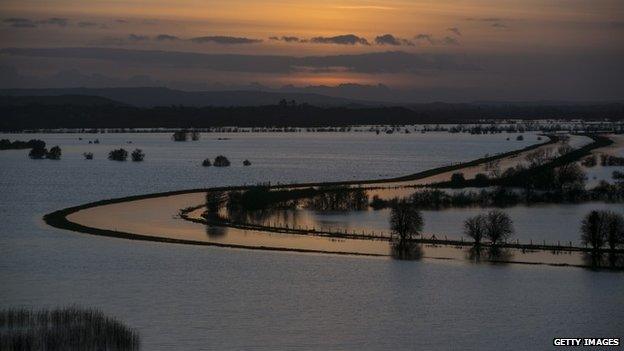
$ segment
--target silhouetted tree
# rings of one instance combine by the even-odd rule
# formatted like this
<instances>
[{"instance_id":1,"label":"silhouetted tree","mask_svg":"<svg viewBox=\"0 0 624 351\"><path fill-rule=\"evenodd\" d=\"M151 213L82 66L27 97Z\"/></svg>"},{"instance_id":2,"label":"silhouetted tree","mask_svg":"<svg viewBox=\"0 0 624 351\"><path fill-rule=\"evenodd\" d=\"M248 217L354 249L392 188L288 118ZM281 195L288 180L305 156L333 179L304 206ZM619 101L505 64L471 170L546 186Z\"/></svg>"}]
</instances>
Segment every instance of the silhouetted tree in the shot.
<instances>
[{"instance_id":1,"label":"silhouetted tree","mask_svg":"<svg viewBox=\"0 0 624 351\"><path fill-rule=\"evenodd\" d=\"M471 217L465 220L464 225L464 234L473 239L476 246L480 245L482 240L487 234L487 217L484 215L476 215L478 216Z\"/></svg>"},{"instance_id":2,"label":"silhouetted tree","mask_svg":"<svg viewBox=\"0 0 624 351\"><path fill-rule=\"evenodd\" d=\"M463 185L465 181L465 177L464 177L463 173L457 172L458 173L453 173L450 180L453 185Z\"/></svg>"},{"instance_id":3,"label":"silhouetted tree","mask_svg":"<svg viewBox=\"0 0 624 351\"><path fill-rule=\"evenodd\" d=\"M46 148L41 146L42 145L36 145L38 146L32 148L29 153L29 157L32 159L44 159L47 153L47 149Z\"/></svg>"},{"instance_id":4,"label":"silhouetted tree","mask_svg":"<svg viewBox=\"0 0 624 351\"><path fill-rule=\"evenodd\" d=\"M93 153L89 152L84 152L86 153L83 153L84 158L87 160L92 160L94 156Z\"/></svg>"},{"instance_id":5,"label":"silhouetted tree","mask_svg":"<svg viewBox=\"0 0 624 351\"><path fill-rule=\"evenodd\" d=\"M210 167L211 166L211 162L210 159L204 159L202 163L202 166L206 167Z\"/></svg>"},{"instance_id":6,"label":"silhouetted tree","mask_svg":"<svg viewBox=\"0 0 624 351\"><path fill-rule=\"evenodd\" d=\"M128 153L125 149L121 148L120 149L116 149L109 152L108 158L109 160L122 161L126 161L127 157L128 157Z\"/></svg>"},{"instance_id":7,"label":"silhouetted tree","mask_svg":"<svg viewBox=\"0 0 624 351\"><path fill-rule=\"evenodd\" d=\"M226 167L230 166L230 161L224 156L220 155L216 157L213 164L216 167Z\"/></svg>"},{"instance_id":8,"label":"silhouetted tree","mask_svg":"<svg viewBox=\"0 0 624 351\"><path fill-rule=\"evenodd\" d=\"M393 237L394 237L400 240L410 240L420 235L424 222L424 221L420 212L416 207L403 200L396 203L393 207L391 211L390 226Z\"/></svg>"},{"instance_id":9,"label":"silhouetted tree","mask_svg":"<svg viewBox=\"0 0 624 351\"><path fill-rule=\"evenodd\" d=\"M605 214L603 211L598 211L594 210L587 214L583 220L581 226L581 233L582 231L581 239L584 244L592 247L596 251L601 249L604 244L606 235L606 231Z\"/></svg>"},{"instance_id":10,"label":"silhouetted tree","mask_svg":"<svg viewBox=\"0 0 624 351\"><path fill-rule=\"evenodd\" d=\"M252 163L248 160L244 160L243 163L244 166L250 166L251 164Z\"/></svg>"},{"instance_id":11,"label":"silhouetted tree","mask_svg":"<svg viewBox=\"0 0 624 351\"><path fill-rule=\"evenodd\" d=\"M492 210L486 214L486 236L490 241L493 246L497 245L508 238L512 235L514 231L513 227L513 223L511 219L505 212L498 210Z\"/></svg>"},{"instance_id":12,"label":"silhouetted tree","mask_svg":"<svg viewBox=\"0 0 624 351\"><path fill-rule=\"evenodd\" d=\"M609 248L613 250L624 241L624 217L620 214L613 212L609 211L605 213L606 224L605 228L606 236L606 240Z\"/></svg>"},{"instance_id":13,"label":"silhouetted tree","mask_svg":"<svg viewBox=\"0 0 624 351\"><path fill-rule=\"evenodd\" d=\"M140 149L135 149L132 153L131 155L132 161L137 162L143 161L145 157L145 153Z\"/></svg>"},{"instance_id":14,"label":"silhouetted tree","mask_svg":"<svg viewBox=\"0 0 624 351\"><path fill-rule=\"evenodd\" d=\"M192 131L194 132L191 132L191 139L194 141L196 141L200 139L200 133L196 131Z\"/></svg>"}]
</instances>

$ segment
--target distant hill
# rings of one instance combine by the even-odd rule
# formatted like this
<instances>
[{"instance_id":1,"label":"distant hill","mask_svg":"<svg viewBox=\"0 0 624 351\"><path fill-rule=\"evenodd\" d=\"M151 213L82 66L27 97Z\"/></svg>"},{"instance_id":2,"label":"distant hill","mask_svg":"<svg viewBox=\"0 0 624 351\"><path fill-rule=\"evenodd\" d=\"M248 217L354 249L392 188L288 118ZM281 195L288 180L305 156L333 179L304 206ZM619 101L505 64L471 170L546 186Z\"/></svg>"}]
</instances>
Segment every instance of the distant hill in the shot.
<instances>
[{"instance_id":1,"label":"distant hill","mask_svg":"<svg viewBox=\"0 0 624 351\"><path fill-rule=\"evenodd\" d=\"M126 106L127 104L122 103L106 98L97 96L77 95L40 96L2 96L0 93L0 106L16 106L39 105L62 105L85 106Z\"/></svg>"},{"instance_id":2,"label":"distant hill","mask_svg":"<svg viewBox=\"0 0 624 351\"><path fill-rule=\"evenodd\" d=\"M249 91L213 91L193 92L157 87L137 87L135 88L88 88L34 89L0 89L0 96L70 96L83 95L95 97L101 97L137 107L150 107L180 105L194 107L215 106L219 107L273 105L284 99L289 101L294 100L297 104L305 103L313 105L326 107L335 106L369 105L373 103L336 97L331 97L312 93Z\"/></svg>"},{"instance_id":3,"label":"distant hill","mask_svg":"<svg viewBox=\"0 0 624 351\"><path fill-rule=\"evenodd\" d=\"M291 127L315 127L384 124L393 125L432 123L472 123L486 119L580 119L598 121L607 119L624 120L624 104L544 106L526 106L457 104L434 103L408 106L337 106L333 107L286 103L254 106L216 106L200 107L176 105L153 107L138 107L92 96L78 96L70 97L62 95L54 98L48 96L36 97L5 97L0 100L9 102L0 106L0 131L17 131L29 129L76 128L197 128L227 126L256 127L286 126Z\"/></svg>"}]
</instances>

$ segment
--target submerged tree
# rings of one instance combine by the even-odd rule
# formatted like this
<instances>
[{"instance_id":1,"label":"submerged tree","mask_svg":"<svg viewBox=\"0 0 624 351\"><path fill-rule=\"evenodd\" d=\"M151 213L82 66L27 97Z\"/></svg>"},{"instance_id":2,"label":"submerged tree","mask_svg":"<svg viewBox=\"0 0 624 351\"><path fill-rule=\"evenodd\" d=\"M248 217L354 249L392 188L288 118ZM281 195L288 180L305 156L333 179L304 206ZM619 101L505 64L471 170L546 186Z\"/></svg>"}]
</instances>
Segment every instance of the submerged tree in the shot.
<instances>
[{"instance_id":1,"label":"submerged tree","mask_svg":"<svg viewBox=\"0 0 624 351\"><path fill-rule=\"evenodd\" d=\"M108 158L109 160L122 161L126 161L127 157L128 157L128 153L125 149L121 148L120 149L116 149L109 152Z\"/></svg>"},{"instance_id":2,"label":"submerged tree","mask_svg":"<svg viewBox=\"0 0 624 351\"><path fill-rule=\"evenodd\" d=\"M132 161L137 162L143 161L145 157L145 153L140 149L135 149L132 153L131 155Z\"/></svg>"},{"instance_id":3,"label":"submerged tree","mask_svg":"<svg viewBox=\"0 0 624 351\"><path fill-rule=\"evenodd\" d=\"M177 141L187 141L188 139L188 133L185 131L176 131L172 136L172 140Z\"/></svg>"},{"instance_id":4,"label":"submerged tree","mask_svg":"<svg viewBox=\"0 0 624 351\"><path fill-rule=\"evenodd\" d=\"M58 160L61 158L61 153L62 155L61 148L58 146L54 146L46 153L46 157L47 159Z\"/></svg>"},{"instance_id":5,"label":"submerged tree","mask_svg":"<svg viewBox=\"0 0 624 351\"><path fill-rule=\"evenodd\" d=\"M496 246L502 241L504 241L512 235L514 231L513 222L509 216L505 212L498 210L492 210L485 215L486 221L486 229L485 233L487 238L491 241L492 246Z\"/></svg>"},{"instance_id":6,"label":"submerged tree","mask_svg":"<svg viewBox=\"0 0 624 351\"><path fill-rule=\"evenodd\" d=\"M45 144L44 142L43 146L39 144L32 148L29 153L29 157L32 159L44 159L47 153L47 149L45 148Z\"/></svg>"},{"instance_id":7,"label":"submerged tree","mask_svg":"<svg viewBox=\"0 0 624 351\"><path fill-rule=\"evenodd\" d=\"M421 234L424 222L423 218L419 210L407 201L403 200L396 203L391 210L390 224L392 237L391 248L392 256L398 259L419 259L422 253L420 246L412 239Z\"/></svg>"},{"instance_id":8,"label":"submerged tree","mask_svg":"<svg viewBox=\"0 0 624 351\"><path fill-rule=\"evenodd\" d=\"M624 217L620 214L614 212L608 211L605 216L607 221L606 226L606 240L608 245L611 250L615 250L618 246L624 242Z\"/></svg>"},{"instance_id":9,"label":"submerged tree","mask_svg":"<svg viewBox=\"0 0 624 351\"><path fill-rule=\"evenodd\" d=\"M473 239L475 246L479 246L487 233L487 217L484 215L476 215L478 216L471 217L465 220L464 225L464 234Z\"/></svg>"},{"instance_id":10,"label":"submerged tree","mask_svg":"<svg viewBox=\"0 0 624 351\"><path fill-rule=\"evenodd\" d=\"M391 211L390 226L393 237L402 240L412 240L421 233L424 222L423 218L420 212L417 208L406 201L398 201Z\"/></svg>"},{"instance_id":11,"label":"submerged tree","mask_svg":"<svg viewBox=\"0 0 624 351\"><path fill-rule=\"evenodd\" d=\"M605 218L605 213L602 211L598 211L594 210L587 214L583 220L581 226L581 239L584 244L592 247L596 251L601 249L604 244L605 240L606 233Z\"/></svg>"},{"instance_id":12,"label":"submerged tree","mask_svg":"<svg viewBox=\"0 0 624 351\"><path fill-rule=\"evenodd\" d=\"M216 157L213 164L216 167L226 167L230 166L230 162L225 156L221 155L220 155Z\"/></svg>"}]
</instances>

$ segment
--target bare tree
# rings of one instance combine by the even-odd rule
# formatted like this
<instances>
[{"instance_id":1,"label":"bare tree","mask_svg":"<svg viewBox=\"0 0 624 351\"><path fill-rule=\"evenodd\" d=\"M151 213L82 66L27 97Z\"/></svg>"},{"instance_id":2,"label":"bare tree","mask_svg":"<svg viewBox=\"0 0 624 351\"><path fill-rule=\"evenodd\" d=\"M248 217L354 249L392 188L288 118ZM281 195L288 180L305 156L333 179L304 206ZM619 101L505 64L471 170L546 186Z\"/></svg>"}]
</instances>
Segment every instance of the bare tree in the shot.
<instances>
[{"instance_id":1,"label":"bare tree","mask_svg":"<svg viewBox=\"0 0 624 351\"><path fill-rule=\"evenodd\" d=\"M581 229L581 238L582 242L586 245L590 245L596 251L602 248L605 242L606 233L605 220L605 213L602 211L598 211L594 210L589 213L585 217L582 222Z\"/></svg>"},{"instance_id":2,"label":"bare tree","mask_svg":"<svg viewBox=\"0 0 624 351\"><path fill-rule=\"evenodd\" d=\"M620 214L610 211L605 213L606 223L605 228L606 236L606 240L609 248L613 250L624 241L624 217Z\"/></svg>"},{"instance_id":3,"label":"bare tree","mask_svg":"<svg viewBox=\"0 0 624 351\"><path fill-rule=\"evenodd\" d=\"M486 236L490 241L493 246L497 245L508 238L513 234L514 230L513 226L513 222L509 216L505 212L498 210L493 210L488 212L486 216L486 230L485 232Z\"/></svg>"},{"instance_id":4,"label":"bare tree","mask_svg":"<svg viewBox=\"0 0 624 351\"><path fill-rule=\"evenodd\" d=\"M413 239L421 233L424 221L420 212L417 208L406 201L400 201L392 208L390 221L392 237L401 241L409 240Z\"/></svg>"},{"instance_id":5,"label":"bare tree","mask_svg":"<svg viewBox=\"0 0 624 351\"><path fill-rule=\"evenodd\" d=\"M487 228L487 220L486 216L482 215L476 215L478 216L471 217L465 220L464 225L464 234L473 239L475 246L480 245L483 238L485 237Z\"/></svg>"},{"instance_id":6,"label":"bare tree","mask_svg":"<svg viewBox=\"0 0 624 351\"><path fill-rule=\"evenodd\" d=\"M532 168L540 166L548 162L552 157L552 150L549 148L541 148L529 153L525 156L525 160L529 163L529 168Z\"/></svg>"}]
</instances>

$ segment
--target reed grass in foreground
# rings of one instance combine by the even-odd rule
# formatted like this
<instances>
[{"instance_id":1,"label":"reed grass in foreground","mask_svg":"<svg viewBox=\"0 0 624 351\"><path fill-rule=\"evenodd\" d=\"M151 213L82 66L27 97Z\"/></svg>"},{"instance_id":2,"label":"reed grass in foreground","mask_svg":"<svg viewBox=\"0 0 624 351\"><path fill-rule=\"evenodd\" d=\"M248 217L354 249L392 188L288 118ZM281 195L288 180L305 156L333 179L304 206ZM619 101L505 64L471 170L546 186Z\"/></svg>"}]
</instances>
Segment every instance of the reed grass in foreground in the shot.
<instances>
[{"instance_id":1,"label":"reed grass in foreground","mask_svg":"<svg viewBox=\"0 0 624 351\"><path fill-rule=\"evenodd\" d=\"M114 318L106 316L100 311L96 309L86 309L75 307L67 307L50 310L45 309L37 310L32 310L21 308L0 310L0 350L6 351L19 350L44 350L48 351L59 350L139 350L140 342L138 333Z\"/></svg>"}]
</instances>

